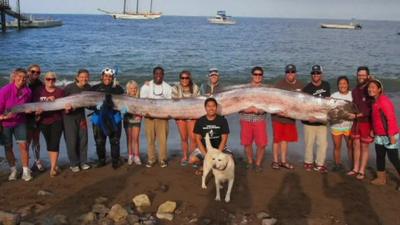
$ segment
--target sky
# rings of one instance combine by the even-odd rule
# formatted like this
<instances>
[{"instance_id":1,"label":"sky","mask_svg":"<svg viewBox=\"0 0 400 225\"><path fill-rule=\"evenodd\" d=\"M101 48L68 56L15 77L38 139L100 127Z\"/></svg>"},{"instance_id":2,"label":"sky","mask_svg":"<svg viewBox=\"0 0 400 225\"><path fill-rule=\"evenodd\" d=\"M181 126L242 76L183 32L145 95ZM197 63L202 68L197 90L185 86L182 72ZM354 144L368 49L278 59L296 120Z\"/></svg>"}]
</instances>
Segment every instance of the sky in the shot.
<instances>
[{"instance_id":1,"label":"sky","mask_svg":"<svg viewBox=\"0 0 400 225\"><path fill-rule=\"evenodd\" d=\"M160 11L165 15L200 16L211 16L215 14L217 10L226 10L228 14L237 17L267 17L290 18L315 18L346 19L350 20L352 18L374 20L400 20L400 0L153 0L153 11ZM96 8L100 8L111 11L122 11L123 0L21 0L21 12L28 13L83 14L101 14ZM149 10L150 0L140 0L141 10ZM127 0L133 9L136 4L136 0ZM10 0L10 4L15 4L16 0Z\"/></svg>"}]
</instances>

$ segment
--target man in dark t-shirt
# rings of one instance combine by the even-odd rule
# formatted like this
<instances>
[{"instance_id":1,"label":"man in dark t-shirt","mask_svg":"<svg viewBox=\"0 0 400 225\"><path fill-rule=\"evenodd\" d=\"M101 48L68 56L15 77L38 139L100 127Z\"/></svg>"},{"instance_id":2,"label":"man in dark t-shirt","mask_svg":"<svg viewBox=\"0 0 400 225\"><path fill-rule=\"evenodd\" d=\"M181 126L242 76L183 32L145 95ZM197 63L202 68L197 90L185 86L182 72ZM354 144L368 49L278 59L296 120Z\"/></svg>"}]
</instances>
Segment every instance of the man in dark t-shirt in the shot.
<instances>
[{"instance_id":1,"label":"man in dark t-shirt","mask_svg":"<svg viewBox=\"0 0 400 225\"><path fill-rule=\"evenodd\" d=\"M198 148L192 154L190 158L190 163L196 163L203 159L207 151L205 143L205 137L208 132L210 139L211 145L215 148L221 151L225 151L228 138L229 131L229 127L226 118L217 114L217 101L213 98L208 98L205 102L205 106L206 114L198 119L195 124L194 131Z\"/></svg>"},{"instance_id":2,"label":"man in dark t-shirt","mask_svg":"<svg viewBox=\"0 0 400 225\"><path fill-rule=\"evenodd\" d=\"M322 173L326 173L327 169L325 165L326 155L328 145L327 134L327 125L319 122L313 121L302 121L303 125L304 123L305 153L304 168L308 171L314 170ZM322 80L322 75L323 71L321 65L313 65L311 73L311 82L304 87L302 91L317 97L325 98L330 97L330 86L328 82ZM317 144L316 158L314 162L313 151L314 144Z\"/></svg>"}]
</instances>

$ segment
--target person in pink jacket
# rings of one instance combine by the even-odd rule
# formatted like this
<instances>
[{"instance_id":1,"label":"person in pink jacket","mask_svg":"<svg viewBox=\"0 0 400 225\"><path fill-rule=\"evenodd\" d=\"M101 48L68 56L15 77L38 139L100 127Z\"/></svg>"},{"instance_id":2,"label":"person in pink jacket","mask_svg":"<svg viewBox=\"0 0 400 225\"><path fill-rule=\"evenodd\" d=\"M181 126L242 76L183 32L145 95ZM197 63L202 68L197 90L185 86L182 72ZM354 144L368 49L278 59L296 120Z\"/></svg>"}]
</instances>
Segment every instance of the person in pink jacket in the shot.
<instances>
[{"instance_id":1,"label":"person in pink jacket","mask_svg":"<svg viewBox=\"0 0 400 225\"><path fill-rule=\"evenodd\" d=\"M16 160L13 151L13 135L19 146L22 164L23 168L22 179L29 182L32 179L31 172L28 165L29 163L29 154L27 146L27 134L25 113L21 113L15 114L6 112L15 106L23 104L31 101L31 90L26 85L27 73L25 69L19 68L14 71L13 79L11 83L3 87L0 91L0 121L3 127L2 135L5 148L6 157L11 170L8 180L16 180L17 178Z\"/></svg>"},{"instance_id":2,"label":"person in pink jacket","mask_svg":"<svg viewBox=\"0 0 400 225\"><path fill-rule=\"evenodd\" d=\"M400 163L398 150L399 148L399 129L394 106L389 97L383 94L383 84L378 80L374 79L369 82L368 87L368 95L374 99L372 106L372 126L375 137L375 144L377 168L377 178L371 181L372 184L378 185L382 185L386 184L385 161L386 153L390 161L400 175ZM399 186L397 190L400 190Z\"/></svg>"}]
</instances>

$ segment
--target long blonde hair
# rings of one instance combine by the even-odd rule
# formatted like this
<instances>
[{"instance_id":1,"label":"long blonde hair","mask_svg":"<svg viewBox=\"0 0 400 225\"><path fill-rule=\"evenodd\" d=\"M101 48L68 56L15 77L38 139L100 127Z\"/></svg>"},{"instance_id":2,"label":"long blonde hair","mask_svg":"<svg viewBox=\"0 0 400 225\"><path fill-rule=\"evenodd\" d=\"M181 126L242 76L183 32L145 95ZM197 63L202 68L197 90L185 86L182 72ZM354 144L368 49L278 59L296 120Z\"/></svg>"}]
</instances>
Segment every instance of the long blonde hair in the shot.
<instances>
[{"instance_id":1,"label":"long blonde hair","mask_svg":"<svg viewBox=\"0 0 400 225\"><path fill-rule=\"evenodd\" d=\"M126 87L126 93L128 96L128 88L129 86L133 86L137 88L137 91L135 96L133 96L137 98L139 97L139 93L140 93L139 87L136 81L132 80L131 80L127 82Z\"/></svg>"}]
</instances>

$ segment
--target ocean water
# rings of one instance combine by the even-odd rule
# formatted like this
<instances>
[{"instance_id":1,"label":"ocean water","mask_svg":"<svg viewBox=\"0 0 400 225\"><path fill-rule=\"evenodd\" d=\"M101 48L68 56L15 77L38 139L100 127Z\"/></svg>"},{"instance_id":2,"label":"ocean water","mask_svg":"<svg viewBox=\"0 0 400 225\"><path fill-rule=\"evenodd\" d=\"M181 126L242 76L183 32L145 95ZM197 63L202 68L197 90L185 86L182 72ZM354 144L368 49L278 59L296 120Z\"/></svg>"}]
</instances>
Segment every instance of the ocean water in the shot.
<instances>
[{"instance_id":1,"label":"ocean water","mask_svg":"<svg viewBox=\"0 0 400 225\"><path fill-rule=\"evenodd\" d=\"M28 29L20 31L10 31L5 34L0 34L0 76L7 76L14 67L26 67L32 63L39 63L44 71L52 70L69 80L79 68L86 68L91 71L92 79L97 79L102 69L107 66L118 66L121 80L135 79L141 81L150 79L153 66L160 65L166 69L166 81L177 81L178 73L184 69L189 69L197 82L205 81L207 72L210 67L220 68L222 81L227 84L248 82L251 67L258 65L265 67L266 79L275 79L283 75L284 65L292 63L298 66L299 79L308 80L312 64L319 64L324 67L326 78L333 82L338 75L354 76L356 68L360 65L368 65L375 76L384 80L391 90L396 90L400 84L400 35L397 35L400 21L359 21L363 26L363 30L342 30L320 29L320 23L331 22L348 23L349 21L332 21L320 19L237 18L238 23L233 26L208 25L206 17L191 17L163 16L159 20L141 21L115 20L105 15L52 15L53 18L64 20L64 26L47 29Z\"/></svg>"}]
</instances>

